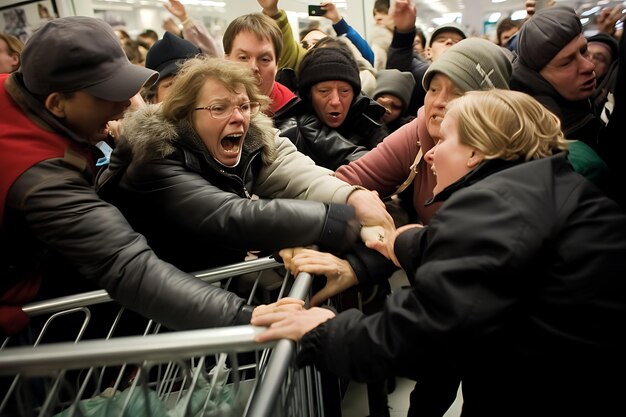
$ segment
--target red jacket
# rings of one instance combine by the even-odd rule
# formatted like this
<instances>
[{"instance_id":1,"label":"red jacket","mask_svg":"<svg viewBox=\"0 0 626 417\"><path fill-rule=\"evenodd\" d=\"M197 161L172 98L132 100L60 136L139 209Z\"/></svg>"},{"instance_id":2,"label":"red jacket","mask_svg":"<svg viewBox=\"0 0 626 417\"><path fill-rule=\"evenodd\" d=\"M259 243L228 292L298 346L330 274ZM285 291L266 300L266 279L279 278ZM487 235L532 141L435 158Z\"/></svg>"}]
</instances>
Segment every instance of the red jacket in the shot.
<instances>
[{"instance_id":1,"label":"red jacket","mask_svg":"<svg viewBox=\"0 0 626 417\"><path fill-rule=\"evenodd\" d=\"M9 74L0 74L0 105L3 115L0 122L0 230L4 227L4 215L7 195L15 180L27 170L38 163L47 159L56 158L62 158L69 149L81 153L80 146L69 139L58 134L44 129L33 122L9 95L5 87ZM25 279L20 280L14 283L2 283L2 287L8 288L0 297L0 329L7 334L11 334L20 329L28 322L28 318L20 307L34 298L40 286L41 278L40 274L34 274ZM2 120L12 121L4 124Z\"/></svg>"}]
</instances>

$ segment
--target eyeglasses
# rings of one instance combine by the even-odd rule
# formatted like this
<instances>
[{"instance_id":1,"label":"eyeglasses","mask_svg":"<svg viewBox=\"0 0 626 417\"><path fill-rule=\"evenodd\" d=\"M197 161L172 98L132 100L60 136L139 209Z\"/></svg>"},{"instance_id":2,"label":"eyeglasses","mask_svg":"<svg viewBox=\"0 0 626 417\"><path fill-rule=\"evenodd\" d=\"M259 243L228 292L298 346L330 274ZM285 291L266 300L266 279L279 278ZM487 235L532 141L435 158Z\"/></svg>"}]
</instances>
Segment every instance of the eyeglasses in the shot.
<instances>
[{"instance_id":1,"label":"eyeglasses","mask_svg":"<svg viewBox=\"0 0 626 417\"><path fill-rule=\"evenodd\" d=\"M230 104L217 104L209 106L196 108L193 110L208 110L211 116L216 119L228 118L232 115L235 109L238 109L244 116L249 116L257 114L260 108L260 103L256 102L247 102L237 106Z\"/></svg>"}]
</instances>

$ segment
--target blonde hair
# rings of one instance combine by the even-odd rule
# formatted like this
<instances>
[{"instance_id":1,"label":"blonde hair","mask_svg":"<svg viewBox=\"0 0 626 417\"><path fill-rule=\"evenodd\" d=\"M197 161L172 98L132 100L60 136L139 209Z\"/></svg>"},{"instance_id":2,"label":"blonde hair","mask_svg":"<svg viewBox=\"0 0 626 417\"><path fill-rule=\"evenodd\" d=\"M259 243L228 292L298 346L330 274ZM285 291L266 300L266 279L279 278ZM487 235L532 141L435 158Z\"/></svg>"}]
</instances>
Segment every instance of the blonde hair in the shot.
<instances>
[{"instance_id":1,"label":"blonde hair","mask_svg":"<svg viewBox=\"0 0 626 417\"><path fill-rule=\"evenodd\" d=\"M167 120L175 123L186 119L191 125L192 121L197 98L206 80L212 79L221 83L233 92L240 86L244 87L250 101L260 103L260 114L269 107L270 98L260 93L257 79L250 68L240 63L212 57L200 56L185 61L177 75L168 93L161 106L162 115Z\"/></svg>"},{"instance_id":2,"label":"blonde hair","mask_svg":"<svg viewBox=\"0 0 626 417\"><path fill-rule=\"evenodd\" d=\"M485 159L493 159L514 160L521 159L525 161L542 158L567 149L568 144L562 133L560 119L532 97L524 93L509 90L493 89L485 91L471 91L451 103L446 116L452 115L458 123L459 139L461 143L474 148L484 154Z\"/></svg>"},{"instance_id":3,"label":"blonde hair","mask_svg":"<svg viewBox=\"0 0 626 417\"><path fill-rule=\"evenodd\" d=\"M24 43L16 37L4 32L0 32L0 40L4 41L7 46L7 54L10 56L17 55L18 59L18 63L12 71L16 71L19 69L21 62L21 55L24 45Z\"/></svg>"}]
</instances>

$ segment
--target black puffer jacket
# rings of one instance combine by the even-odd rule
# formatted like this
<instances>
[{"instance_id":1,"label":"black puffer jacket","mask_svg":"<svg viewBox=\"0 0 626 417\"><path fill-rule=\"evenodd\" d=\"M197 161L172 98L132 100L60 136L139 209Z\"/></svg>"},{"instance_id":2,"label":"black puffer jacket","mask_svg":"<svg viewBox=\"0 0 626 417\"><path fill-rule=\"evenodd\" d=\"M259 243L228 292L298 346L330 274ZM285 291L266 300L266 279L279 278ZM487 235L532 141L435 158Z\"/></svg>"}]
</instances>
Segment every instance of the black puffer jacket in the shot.
<instances>
[{"instance_id":1,"label":"black puffer jacket","mask_svg":"<svg viewBox=\"0 0 626 417\"><path fill-rule=\"evenodd\" d=\"M352 208L344 204L354 188L332 176L330 171L314 165L310 159L299 153L289 140L279 137L269 118L261 114L254 116L244 141L241 160L236 168L227 169L215 161L193 129L185 121L175 125L163 119L156 105L126 116L124 131L133 153L132 162L116 163L98 182L102 194L120 207L133 226L144 234L157 254L183 270L192 271L242 261L247 250L274 251L287 247L317 244L329 250L347 249L358 236L358 225ZM119 147L113 156L125 160Z\"/></svg>"},{"instance_id":2,"label":"black puffer jacket","mask_svg":"<svg viewBox=\"0 0 626 417\"><path fill-rule=\"evenodd\" d=\"M359 158L377 145L386 136L386 131L382 126L380 121L385 112L384 107L363 94L359 94L355 99L343 124L337 129L330 128L319 119L309 103L305 101L300 102L301 113L295 117L296 125L284 130L282 134L287 137L295 144L299 151L310 157L316 164L332 170Z\"/></svg>"}]
</instances>

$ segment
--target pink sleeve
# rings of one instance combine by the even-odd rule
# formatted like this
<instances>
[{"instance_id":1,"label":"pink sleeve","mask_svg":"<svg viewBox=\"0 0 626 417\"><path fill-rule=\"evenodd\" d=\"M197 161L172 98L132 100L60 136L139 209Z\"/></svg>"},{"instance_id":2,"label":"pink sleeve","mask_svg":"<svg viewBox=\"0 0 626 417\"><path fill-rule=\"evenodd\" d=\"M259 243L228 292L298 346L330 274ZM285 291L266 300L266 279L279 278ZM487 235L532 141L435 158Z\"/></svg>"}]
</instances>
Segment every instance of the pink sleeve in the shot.
<instances>
[{"instance_id":1,"label":"pink sleeve","mask_svg":"<svg viewBox=\"0 0 626 417\"><path fill-rule=\"evenodd\" d=\"M359 185L371 190L377 191L381 197L385 197L393 193L399 185L403 183L409 175L410 167L414 161L418 151L418 144L417 118L403 126L387 137L371 151L361 158L337 169L335 173L336 176L352 185Z\"/></svg>"}]
</instances>

